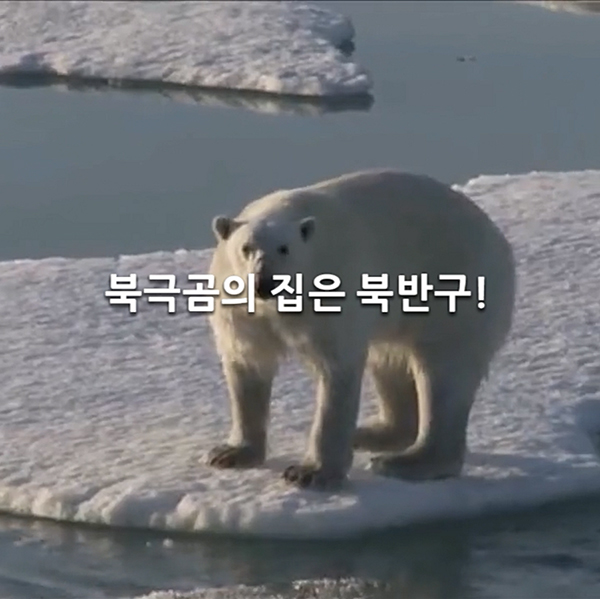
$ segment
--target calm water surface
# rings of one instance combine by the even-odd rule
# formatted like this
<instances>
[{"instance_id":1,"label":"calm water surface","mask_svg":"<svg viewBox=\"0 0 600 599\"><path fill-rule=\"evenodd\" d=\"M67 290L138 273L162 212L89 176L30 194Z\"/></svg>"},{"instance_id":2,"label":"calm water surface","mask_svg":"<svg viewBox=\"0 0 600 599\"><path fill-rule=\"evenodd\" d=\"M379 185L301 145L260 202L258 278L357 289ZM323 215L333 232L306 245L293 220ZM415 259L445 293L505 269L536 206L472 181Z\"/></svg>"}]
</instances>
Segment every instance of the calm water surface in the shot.
<instances>
[{"instance_id":1,"label":"calm water surface","mask_svg":"<svg viewBox=\"0 0 600 599\"><path fill-rule=\"evenodd\" d=\"M0 259L53 256L103 256L211 246L210 217L220 211L235 211L251 198L280 186L300 185L362 167L393 166L427 173L456 184L480 174L595 168L600 165L600 79L597 75L600 55L600 17L552 13L535 7L485 2L334 2L329 4L353 17L357 33L357 57L373 71L375 101L370 111L327 114L319 117L259 114L244 110L172 102L153 94L59 92L48 88L22 89L0 88L0 179L4 188L0 202ZM456 57L473 55L477 61L458 62Z\"/></svg>"},{"instance_id":2,"label":"calm water surface","mask_svg":"<svg viewBox=\"0 0 600 599\"><path fill-rule=\"evenodd\" d=\"M477 175L527 172L533 170L576 170L600 167L600 76L600 17L550 13L537 8L499 3L324 2L353 17L357 32L357 57L373 71L375 101L371 109L303 117L282 106L283 115L261 114L242 109L168 100L157 93L69 92L48 88L0 88L0 259L102 256L211 246L210 218L216 213L237 211L248 200L279 186L300 185L357 168L386 165L424 172L457 184ZM176 539L166 544L161 536L130 532L96 531L6 518L0 520L0 598L95 597L133 595L161 588L185 589L240 584L285 585L295 579L353 577L382 581L390 587L366 592L365 596L419 598L567 598L600 596L600 516L595 501L544 514L390 534L350 543L275 543L220 540ZM474 56L475 60L458 61L459 56Z\"/></svg>"}]
</instances>

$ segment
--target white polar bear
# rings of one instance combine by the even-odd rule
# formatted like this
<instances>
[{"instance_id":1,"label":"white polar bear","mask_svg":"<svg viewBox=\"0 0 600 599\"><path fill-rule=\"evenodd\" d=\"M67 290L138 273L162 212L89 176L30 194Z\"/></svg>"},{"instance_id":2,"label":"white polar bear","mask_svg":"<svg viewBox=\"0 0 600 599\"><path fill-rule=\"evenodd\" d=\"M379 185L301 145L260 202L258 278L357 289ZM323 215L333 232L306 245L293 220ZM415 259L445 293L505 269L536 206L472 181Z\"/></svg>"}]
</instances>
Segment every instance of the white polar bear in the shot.
<instances>
[{"instance_id":1,"label":"white polar bear","mask_svg":"<svg viewBox=\"0 0 600 599\"><path fill-rule=\"evenodd\" d=\"M284 479L300 487L335 488L343 482L352 463L354 448L381 453L371 461L374 472L410 480L420 480L459 476L464 462L469 414L481 381L486 377L491 360L504 343L511 326L515 293L515 264L510 244L489 217L466 196L428 177L389 170L372 170L353 173L305 187L275 192L249 203L235 219L219 215L212 222L217 242L210 269L222 298L229 296L222 287L226 277L255 275L256 311L250 314L246 305L223 305L218 300L210 319L230 396L232 427L228 441L209 452L209 465L224 468L255 467L265 460L270 394L279 359L293 349L309 364L317 379L316 411L304 460L284 470ZM438 281L438 274L466 275L472 297L458 299L455 313L450 313L448 298L430 295L426 303L410 297L410 304L430 307L429 312L405 312L398 290L398 276L427 274L435 289L457 289L457 282ZM306 296L315 277L325 273L339 276L346 299L324 300L323 305L342 305L342 312L316 312ZM279 312L272 292L279 284L272 275L303 275L303 313ZM356 293L361 287L363 274L374 276L389 275L390 289L397 289L386 314L379 306L363 304ZM366 367L373 376L381 412L376 422L357 429L362 378ZM485 308L478 308L476 277L485 276Z\"/></svg>"}]
</instances>

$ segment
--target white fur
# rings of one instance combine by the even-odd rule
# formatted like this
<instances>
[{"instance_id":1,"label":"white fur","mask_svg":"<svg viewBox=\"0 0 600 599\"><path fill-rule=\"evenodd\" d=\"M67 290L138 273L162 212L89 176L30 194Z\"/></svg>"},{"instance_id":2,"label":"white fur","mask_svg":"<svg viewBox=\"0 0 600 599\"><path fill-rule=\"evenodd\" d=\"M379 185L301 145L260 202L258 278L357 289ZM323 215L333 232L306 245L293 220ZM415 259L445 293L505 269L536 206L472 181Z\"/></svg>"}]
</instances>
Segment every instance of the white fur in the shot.
<instances>
[{"instance_id":1,"label":"white fur","mask_svg":"<svg viewBox=\"0 0 600 599\"><path fill-rule=\"evenodd\" d=\"M515 292L515 267L511 246L487 215L466 196L428 177L387 170L376 170L354 173L302 188L275 192L248 204L236 218L216 217L212 224L218 241L210 269L223 296L223 281L230 275L302 273L305 282L303 314L278 313L275 300L256 300L256 313L249 314L246 306L224 306L218 301L211 323L231 395L232 429L228 443L213 450L213 465L224 467L254 466L264 460L271 384L280 358L289 350L295 350L314 371L318 386L316 412L304 462L285 471L287 480L306 486L339 483L351 467L353 448L387 452L372 462L378 472L410 479L425 479L459 475L464 459L468 418L476 393L494 355L504 343L511 326ZM473 297L458 300L456 313L450 314L446 297L428 297L429 313L403 313L399 295L390 301L390 312L384 315L377 306L362 305L355 292L361 289L361 274L378 275L388 273L391 289L397 288L397 276L426 273L436 288L456 288L456 283L438 283L439 274L466 274ZM315 313L306 294L314 277L325 272L340 276L346 296L341 313ZM361 385L365 367L373 374L380 401L380 419L370 426L356 429ZM476 283L478 275L486 278L486 308L477 308ZM278 252L283 245L289 250L284 256Z\"/></svg>"}]
</instances>

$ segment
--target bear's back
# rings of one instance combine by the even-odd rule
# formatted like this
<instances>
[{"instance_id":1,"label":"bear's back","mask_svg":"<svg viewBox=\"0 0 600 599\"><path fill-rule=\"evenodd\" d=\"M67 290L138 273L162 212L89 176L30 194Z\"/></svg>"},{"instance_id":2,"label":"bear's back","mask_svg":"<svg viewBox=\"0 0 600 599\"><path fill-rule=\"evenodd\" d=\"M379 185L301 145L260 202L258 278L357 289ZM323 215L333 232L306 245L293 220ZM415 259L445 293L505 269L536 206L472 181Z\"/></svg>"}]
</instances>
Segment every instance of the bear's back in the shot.
<instances>
[{"instance_id":1,"label":"bear's back","mask_svg":"<svg viewBox=\"0 0 600 599\"><path fill-rule=\"evenodd\" d=\"M316 192L315 196L326 203L331 203L347 231L352 231L357 243L366 251L372 250L379 261L383 255L395 261L402 255L410 257L411 261L419 257L423 263L408 265L417 268L441 270L471 262L482 250L490 245L499 247L510 252L510 248L502 233L484 211L467 196L428 176L389 169L381 169L355 172L304 188Z\"/></svg>"}]
</instances>

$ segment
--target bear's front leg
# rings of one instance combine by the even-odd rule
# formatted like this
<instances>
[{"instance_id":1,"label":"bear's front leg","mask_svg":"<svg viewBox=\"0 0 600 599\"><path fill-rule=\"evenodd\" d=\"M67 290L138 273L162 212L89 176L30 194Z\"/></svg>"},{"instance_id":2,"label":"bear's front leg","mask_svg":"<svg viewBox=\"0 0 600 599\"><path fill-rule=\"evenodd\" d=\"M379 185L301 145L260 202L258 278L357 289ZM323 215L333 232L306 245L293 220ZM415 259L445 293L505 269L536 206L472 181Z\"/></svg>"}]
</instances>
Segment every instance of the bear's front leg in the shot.
<instances>
[{"instance_id":1,"label":"bear's front leg","mask_svg":"<svg viewBox=\"0 0 600 599\"><path fill-rule=\"evenodd\" d=\"M266 445L270 398L274 373L272 368L264 368L230 360L223 360L223 369L229 392L232 424L228 442L213 448L208 454L208 465L219 468L248 468L255 467L263 463L266 455Z\"/></svg>"},{"instance_id":2,"label":"bear's front leg","mask_svg":"<svg viewBox=\"0 0 600 599\"><path fill-rule=\"evenodd\" d=\"M353 439L358 417L361 386L364 366L362 362L342 366L329 364L320 372L318 384L316 413L310 435L308 450L303 463L292 465L285 469L283 476L287 482L301 488L313 488L321 490L334 490L342 485L352 464L353 456Z\"/></svg>"}]
</instances>

